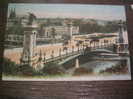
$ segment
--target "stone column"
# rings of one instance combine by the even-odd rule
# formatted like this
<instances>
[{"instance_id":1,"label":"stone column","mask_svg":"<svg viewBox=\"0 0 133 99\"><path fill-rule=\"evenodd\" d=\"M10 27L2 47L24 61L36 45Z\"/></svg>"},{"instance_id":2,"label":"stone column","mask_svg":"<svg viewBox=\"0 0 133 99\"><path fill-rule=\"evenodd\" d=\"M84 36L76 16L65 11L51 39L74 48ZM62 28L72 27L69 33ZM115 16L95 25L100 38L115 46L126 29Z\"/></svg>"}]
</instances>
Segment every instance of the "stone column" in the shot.
<instances>
[{"instance_id":1,"label":"stone column","mask_svg":"<svg viewBox=\"0 0 133 99\"><path fill-rule=\"evenodd\" d=\"M35 58L37 58L36 51L36 33L37 35L36 27L31 26L27 26L26 28L25 26L24 37L23 48L23 52L21 58L21 64L27 64L31 66L33 66L33 63L34 65L37 59Z\"/></svg>"},{"instance_id":2,"label":"stone column","mask_svg":"<svg viewBox=\"0 0 133 99\"><path fill-rule=\"evenodd\" d=\"M68 23L68 32L70 37L70 41L72 39L73 29L72 22Z\"/></svg>"},{"instance_id":3,"label":"stone column","mask_svg":"<svg viewBox=\"0 0 133 99\"><path fill-rule=\"evenodd\" d=\"M77 57L75 64L75 68L79 68L79 59Z\"/></svg>"}]
</instances>

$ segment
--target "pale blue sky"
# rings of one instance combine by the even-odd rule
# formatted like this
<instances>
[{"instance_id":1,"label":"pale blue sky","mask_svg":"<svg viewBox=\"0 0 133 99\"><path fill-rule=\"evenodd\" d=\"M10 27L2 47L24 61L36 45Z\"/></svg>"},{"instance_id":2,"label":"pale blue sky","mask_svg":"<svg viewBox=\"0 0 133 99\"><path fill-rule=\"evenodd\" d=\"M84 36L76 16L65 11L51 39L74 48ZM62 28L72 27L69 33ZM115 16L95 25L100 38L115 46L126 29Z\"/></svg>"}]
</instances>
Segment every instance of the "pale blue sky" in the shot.
<instances>
[{"instance_id":1,"label":"pale blue sky","mask_svg":"<svg viewBox=\"0 0 133 99\"><path fill-rule=\"evenodd\" d=\"M26 4L20 3L22 4L18 3L20 4L10 3L12 4L9 4L8 10L12 8L16 8L16 13L19 15L24 15L28 13L26 12L31 12L35 14L38 18L47 17L52 17L50 18L59 17L63 17L64 19L64 17L81 18L89 18L105 20L126 20L125 11L125 10L124 6L118 6L102 5L96 5L80 4Z\"/></svg>"}]
</instances>

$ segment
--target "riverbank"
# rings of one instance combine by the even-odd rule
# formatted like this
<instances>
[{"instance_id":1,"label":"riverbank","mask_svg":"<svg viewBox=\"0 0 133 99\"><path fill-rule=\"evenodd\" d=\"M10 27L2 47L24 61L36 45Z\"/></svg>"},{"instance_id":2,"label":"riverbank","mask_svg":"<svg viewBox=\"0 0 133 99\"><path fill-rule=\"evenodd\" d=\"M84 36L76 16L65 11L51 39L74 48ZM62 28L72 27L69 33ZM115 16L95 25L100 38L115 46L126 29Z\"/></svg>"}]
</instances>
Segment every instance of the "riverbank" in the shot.
<instances>
[{"instance_id":1,"label":"riverbank","mask_svg":"<svg viewBox=\"0 0 133 99\"><path fill-rule=\"evenodd\" d=\"M54 56L58 56L59 55L59 51L61 48L62 52L62 55L64 53L63 50L63 44L61 43L58 43L54 44L50 44L38 45L36 49L36 51L39 55L40 51L41 51L43 55L45 52L46 56L46 59L50 58L53 51L54 53L53 54ZM23 50L23 48L13 48L11 49L5 49L4 53L4 57L9 59L17 64L21 63L20 62L21 55ZM69 50L69 48L72 49L72 45L68 45L69 46L67 46ZM75 48L75 50L77 50L76 46L74 46Z\"/></svg>"}]
</instances>

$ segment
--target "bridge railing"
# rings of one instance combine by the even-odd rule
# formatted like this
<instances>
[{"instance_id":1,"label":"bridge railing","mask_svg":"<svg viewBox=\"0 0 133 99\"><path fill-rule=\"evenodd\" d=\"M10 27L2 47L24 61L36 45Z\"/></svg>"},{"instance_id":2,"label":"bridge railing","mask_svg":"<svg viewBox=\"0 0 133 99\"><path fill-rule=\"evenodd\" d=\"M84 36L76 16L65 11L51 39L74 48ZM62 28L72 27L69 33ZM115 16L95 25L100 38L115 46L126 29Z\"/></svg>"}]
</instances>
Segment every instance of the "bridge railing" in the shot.
<instances>
[{"instance_id":1,"label":"bridge railing","mask_svg":"<svg viewBox=\"0 0 133 99\"><path fill-rule=\"evenodd\" d=\"M83 49L81 49L77 51L72 51L72 52L61 55L55 56L57 57L52 57L48 59L46 59L45 58L44 63L46 63L54 61L63 59L67 57L68 57L79 54L83 53Z\"/></svg>"},{"instance_id":2,"label":"bridge railing","mask_svg":"<svg viewBox=\"0 0 133 99\"><path fill-rule=\"evenodd\" d=\"M53 54L53 57L46 59L44 59L44 63L46 63L54 61L63 59L67 57L69 57L75 55L84 53L84 51L86 48L87 47L83 47L79 48L79 49L74 51L74 50L66 53L64 54L59 54L58 56L54 56ZM93 47L95 46L91 47L93 46L90 47L91 50L90 51L100 48L106 48L114 45L112 44L107 44L109 45L105 45L99 46L100 45Z\"/></svg>"}]
</instances>

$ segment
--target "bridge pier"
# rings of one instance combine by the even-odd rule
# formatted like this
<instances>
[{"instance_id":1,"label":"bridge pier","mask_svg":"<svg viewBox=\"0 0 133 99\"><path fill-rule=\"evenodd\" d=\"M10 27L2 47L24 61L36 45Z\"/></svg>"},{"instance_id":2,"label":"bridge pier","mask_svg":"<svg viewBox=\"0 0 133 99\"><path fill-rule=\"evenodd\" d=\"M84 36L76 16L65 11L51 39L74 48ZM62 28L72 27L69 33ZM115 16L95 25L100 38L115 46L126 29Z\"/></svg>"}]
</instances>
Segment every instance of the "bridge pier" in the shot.
<instances>
[{"instance_id":1,"label":"bridge pier","mask_svg":"<svg viewBox=\"0 0 133 99\"><path fill-rule=\"evenodd\" d=\"M78 57L75 61L75 68L79 68L79 60Z\"/></svg>"}]
</instances>

